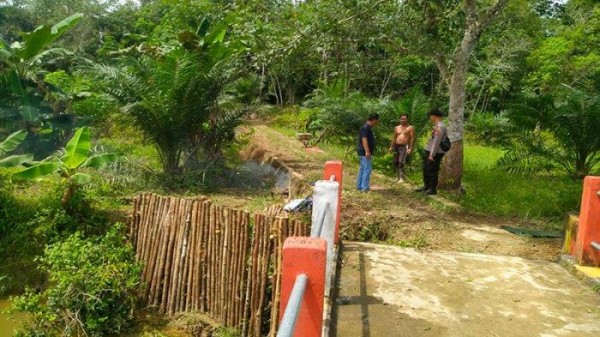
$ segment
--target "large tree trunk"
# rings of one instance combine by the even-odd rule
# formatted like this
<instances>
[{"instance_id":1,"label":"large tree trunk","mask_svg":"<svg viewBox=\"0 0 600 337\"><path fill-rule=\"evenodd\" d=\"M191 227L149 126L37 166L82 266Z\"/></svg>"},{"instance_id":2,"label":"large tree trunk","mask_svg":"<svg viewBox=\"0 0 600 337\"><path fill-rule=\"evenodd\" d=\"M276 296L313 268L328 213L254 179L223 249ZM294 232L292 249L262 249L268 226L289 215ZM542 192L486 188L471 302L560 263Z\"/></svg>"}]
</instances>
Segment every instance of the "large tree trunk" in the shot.
<instances>
[{"instance_id":1,"label":"large tree trunk","mask_svg":"<svg viewBox=\"0 0 600 337\"><path fill-rule=\"evenodd\" d=\"M466 16L466 21L462 41L451 57L441 54L431 55L439 70L444 83L449 88L449 122L448 129L452 147L445 157L439 181L440 187L453 188L460 188L462 183L464 151L463 130L465 108L466 82L470 57L482 33L492 22L510 0L499 0L485 13L479 13L477 0L464 0L463 5ZM432 22L435 22L435 16L431 16Z\"/></svg>"},{"instance_id":2,"label":"large tree trunk","mask_svg":"<svg viewBox=\"0 0 600 337\"><path fill-rule=\"evenodd\" d=\"M453 69L449 85L449 117L448 134L452 144L450 151L446 154L439 181L439 186L450 189L456 189L460 188L462 183L464 150L463 134L466 90L466 83L470 57L479 37L475 32L475 27L467 27L460 47L457 51L453 59Z\"/></svg>"}]
</instances>

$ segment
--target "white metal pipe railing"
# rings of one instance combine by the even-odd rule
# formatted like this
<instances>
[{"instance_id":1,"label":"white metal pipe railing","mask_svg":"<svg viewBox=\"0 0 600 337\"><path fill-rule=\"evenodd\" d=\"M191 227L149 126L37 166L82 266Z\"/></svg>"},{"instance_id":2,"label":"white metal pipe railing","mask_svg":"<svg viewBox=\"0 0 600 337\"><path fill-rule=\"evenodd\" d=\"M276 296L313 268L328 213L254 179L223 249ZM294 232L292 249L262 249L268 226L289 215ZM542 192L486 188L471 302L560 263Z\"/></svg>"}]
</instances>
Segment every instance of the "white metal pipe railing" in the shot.
<instances>
[{"instance_id":1,"label":"white metal pipe railing","mask_svg":"<svg viewBox=\"0 0 600 337\"><path fill-rule=\"evenodd\" d=\"M297 276L288 301L280 326L276 337L293 337L295 332L295 328L299 313L301 304L303 299L306 288L308 278L306 274L299 274Z\"/></svg>"}]
</instances>

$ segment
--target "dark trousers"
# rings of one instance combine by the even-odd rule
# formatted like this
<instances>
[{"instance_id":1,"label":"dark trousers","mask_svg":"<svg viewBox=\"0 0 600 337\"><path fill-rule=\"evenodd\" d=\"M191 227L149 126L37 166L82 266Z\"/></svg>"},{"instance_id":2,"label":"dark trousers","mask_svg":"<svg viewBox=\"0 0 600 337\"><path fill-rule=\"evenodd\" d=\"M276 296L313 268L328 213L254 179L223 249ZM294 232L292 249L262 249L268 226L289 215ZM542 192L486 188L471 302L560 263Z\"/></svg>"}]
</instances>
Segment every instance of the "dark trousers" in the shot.
<instances>
[{"instance_id":1,"label":"dark trousers","mask_svg":"<svg viewBox=\"0 0 600 337\"><path fill-rule=\"evenodd\" d=\"M433 161L429 160L430 152L428 151L424 151L423 166L423 175L424 185L427 190L436 191L438 183L438 176L441 164L442 159L445 154L436 154Z\"/></svg>"}]
</instances>

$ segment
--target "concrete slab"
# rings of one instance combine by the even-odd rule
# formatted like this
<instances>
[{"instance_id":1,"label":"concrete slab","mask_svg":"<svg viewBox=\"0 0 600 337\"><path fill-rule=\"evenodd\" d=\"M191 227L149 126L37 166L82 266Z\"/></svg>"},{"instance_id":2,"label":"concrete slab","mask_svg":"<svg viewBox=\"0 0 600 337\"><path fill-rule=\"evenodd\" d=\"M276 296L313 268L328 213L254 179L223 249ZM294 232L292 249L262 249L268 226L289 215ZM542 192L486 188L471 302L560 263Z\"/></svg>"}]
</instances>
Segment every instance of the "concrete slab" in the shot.
<instances>
[{"instance_id":1,"label":"concrete slab","mask_svg":"<svg viewBox=\"0 0 600 337\"><path fill-rule=\"evenodd\" d=\"M343 337L400 336L418 337L425 336L474 337L488 336L533 337L576 337L598 336L600 332L600 297L589 288L559 265L548 261L535 261L514 257L453 252L420 251L412 249L360 243L344 243L343 258L339 286L339 294L335 310L336 323L330 335Z\"/></svg>"}]
</instances>

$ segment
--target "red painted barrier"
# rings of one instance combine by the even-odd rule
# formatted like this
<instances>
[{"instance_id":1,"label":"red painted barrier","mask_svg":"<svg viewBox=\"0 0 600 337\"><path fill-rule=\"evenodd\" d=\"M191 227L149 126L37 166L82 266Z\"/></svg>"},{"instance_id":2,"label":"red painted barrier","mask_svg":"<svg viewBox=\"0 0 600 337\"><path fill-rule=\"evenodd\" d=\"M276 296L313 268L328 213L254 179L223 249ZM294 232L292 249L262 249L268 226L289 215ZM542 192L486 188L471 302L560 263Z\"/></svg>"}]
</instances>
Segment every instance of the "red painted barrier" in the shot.
<instances>
[{"instance_id":1,"label":"red painted barrier","mask_svg":"<svg viewBox=\"0 0 600 337\"><path fill-rule=\"evenodd\" d=\"M334 241L336 245L339 244L339 232L341 216L341 206L343 179L343 162L339 161L329 161L325 163L323 178L325 180L329 180L332 175L335 176L335 181L339 183L338 200L338 204L336 220L335 228Z\"/></svg>"},{"instance_id":2,"label":"red painted barrier","mask_svg":"<svg viewBox=\"0 0 600 337\"><path fill-rule=\"evenodd\" d=\"M595 249L590 245L594 241L600 244L600 196L597 195L600 190L600 177L589 176L585 178L584 183L579 223L576 240L574 247L574 256L578 264L587 265L600 266L600 252Z\"/></svg>"},{"instance_id":3,"label":"red painted barrier","mask_svg":"<svg viewBox=\"0 0 600 337\"><path fill-rule=\"evenodd\" d=\"M291 237L285 240L283 250L282 283L282 287L280 307L280 322L283 317L297 275L305 273L308 277L308 282L300 310L295 330L295 337L320 337L322 333L324 302L326 259L326 240L319 238L295 237Z\"/></svg>"}]
</instances>

